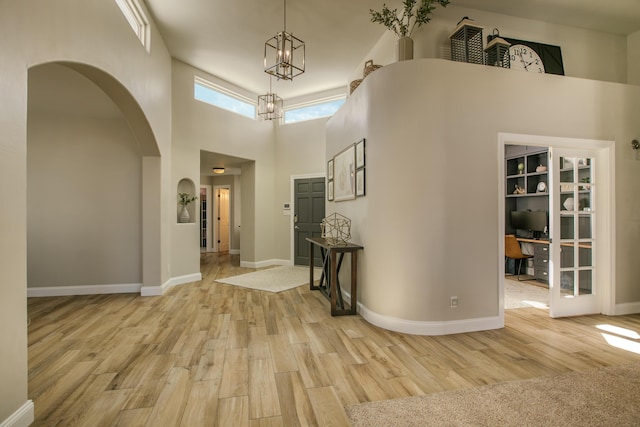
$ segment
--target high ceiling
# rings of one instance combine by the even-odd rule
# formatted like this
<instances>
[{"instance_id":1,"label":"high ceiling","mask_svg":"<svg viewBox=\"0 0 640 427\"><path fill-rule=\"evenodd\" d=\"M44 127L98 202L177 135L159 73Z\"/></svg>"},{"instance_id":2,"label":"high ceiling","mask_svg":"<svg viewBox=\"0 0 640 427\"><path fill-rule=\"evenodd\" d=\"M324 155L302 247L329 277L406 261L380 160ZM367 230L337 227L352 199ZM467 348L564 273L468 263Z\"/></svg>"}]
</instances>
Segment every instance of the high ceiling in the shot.
<instances>
[{"instance_id":1,"label":"high ceiling","mask_svg":"<svg viewBox=\"0 0 640 427\"><path fill-rule=\"evenodd\" d=\"M269 86L269 77L263 70L264 42L284 27L284 0L145 0L172 56L238 86L257 94L266 92ZM370 22L369 9L379 10L385 1L392 7L400 7L401 0L288 0L286 6L286 29L306 42L306 72L292 81L274 81L274 91L286 99L346 86L349 77L386 30L383 26ZM451 5L619 34L628 34L640 30L640 0L452 0Z\"/></svg>"}]
</instances>

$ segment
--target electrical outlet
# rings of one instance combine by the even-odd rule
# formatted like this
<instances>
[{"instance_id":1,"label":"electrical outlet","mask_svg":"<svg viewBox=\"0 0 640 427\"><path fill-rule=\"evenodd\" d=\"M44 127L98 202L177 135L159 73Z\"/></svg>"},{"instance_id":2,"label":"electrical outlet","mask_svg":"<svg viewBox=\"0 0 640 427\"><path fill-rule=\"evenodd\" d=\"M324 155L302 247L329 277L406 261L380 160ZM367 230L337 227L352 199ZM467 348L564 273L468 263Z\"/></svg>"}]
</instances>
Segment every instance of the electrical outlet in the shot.
<instances>
[{"instance_id":1,"label":"electrical outlet","mask_svg":"<svg viewBox=\"0 0 640 427\"><path fill-rule=\"evenodd\" d=\"M458 298L457 296L453 296L450 298L451 308L457 308L458 306Z\"/></svg>"}]
</instances>

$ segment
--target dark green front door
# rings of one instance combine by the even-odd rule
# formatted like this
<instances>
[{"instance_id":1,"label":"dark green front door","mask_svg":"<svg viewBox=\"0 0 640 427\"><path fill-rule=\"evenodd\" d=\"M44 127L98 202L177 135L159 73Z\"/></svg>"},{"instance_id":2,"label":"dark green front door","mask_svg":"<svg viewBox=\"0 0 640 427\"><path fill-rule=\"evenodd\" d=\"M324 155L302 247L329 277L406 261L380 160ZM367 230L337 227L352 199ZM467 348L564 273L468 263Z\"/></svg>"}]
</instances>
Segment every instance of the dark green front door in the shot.
<instances>
[{"instance_id":1,"label":"dark green front door","mask_svg":"<svg viewBox=\"0 0 640 427\"><path fill-rule=\"evenodd\" d=\"M294 180L294 263L297 265L309 265L309 244L305 239L308 237L320 237L321 233L320 223L325 216L325 178L307 178ZM316 254L314 265L322 265L319 254Z\"/></svg>"}]
</instances>

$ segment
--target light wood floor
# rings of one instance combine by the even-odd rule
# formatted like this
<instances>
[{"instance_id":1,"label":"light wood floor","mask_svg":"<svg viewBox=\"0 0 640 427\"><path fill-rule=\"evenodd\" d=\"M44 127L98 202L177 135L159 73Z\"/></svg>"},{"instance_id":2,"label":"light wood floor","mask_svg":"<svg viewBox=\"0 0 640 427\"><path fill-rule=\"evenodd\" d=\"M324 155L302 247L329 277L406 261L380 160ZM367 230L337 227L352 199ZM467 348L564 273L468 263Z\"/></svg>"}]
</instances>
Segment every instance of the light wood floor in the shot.
<instances>
[{"instance_id":1,"label":"light wood floor","mask_svg":"<svg viewBox=\"0 0 640 427\"><path fill-rule=\"evenodd\" d=\"M277 294L218 284L215 279L242 273L237 256L202 255L203 281L173 288L163 297L143 297L131 294L29 299L29 398L35 402L36 426L265 426L334 426L349 425L343 407L361 402L406 397L565 372L640 361L638 354L608 345L596 325L608 324L640 333L640 315L617 317L594 316L557 320L549 319L547 311L530 308L507 310L505 329L437 337L420 337L386 331L371 325L358 316L330 317L328 300L304 286Z\"/></svg>"}]
</instances>

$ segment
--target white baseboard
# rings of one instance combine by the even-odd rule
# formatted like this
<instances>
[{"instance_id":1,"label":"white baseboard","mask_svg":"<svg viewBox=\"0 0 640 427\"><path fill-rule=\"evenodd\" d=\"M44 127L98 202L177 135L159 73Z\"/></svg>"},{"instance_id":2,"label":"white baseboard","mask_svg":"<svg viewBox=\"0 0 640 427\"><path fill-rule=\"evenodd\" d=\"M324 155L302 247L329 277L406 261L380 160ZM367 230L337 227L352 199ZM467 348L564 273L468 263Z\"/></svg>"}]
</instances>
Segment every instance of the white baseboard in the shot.
<instances>
[{"instance_id":1,"label":"white baseboard","mask_svg":"<svg viewBox=\"0 0 640 427\"><path fill-rule=\"evenodd\" d=\"M34 405L32 401L28 400L16 411L6 419L0 423L0 427L27 427L32 424L35 418L34 415Z\"/></svg>"},{"instance_id":2,"label":"white baseboard","mask_svg":"<svg viewBox=\"0 0 640 427\"><path fill-rule=\"evenodd\" d=\"M240 249L230 249L229 252L230 255L239 255L240 253Z\"/></svg>"},{"instance_id":3,"label":"white baseboard","mask_svg":"<svg viewBox=\"0 0 640 427\"><path fill-rule=\"evenodd\" d=\"M614 315L624 315L640 313L640 302L633 302L635 303L630 303L616 304L615 307L615 311Z\"/></svg>"},{"instance_id":4,"label":"white baseboard","mask_svg":"<svg viewBox=\"0 0 640 427\"><path fill-rule=\"evenodd\" d=\"M240 266L244 268L259 268L271 266L276 265L292 265L292 262L289 260L276 259L267 260L256 262L241 261Z\"/></svg>"},{"instance_id":5,"label":"white baseboard","mask_svg":"<svg viewBox=\"0 0 640 427\"><path fill-rule=\"evenodd\" d=\"M379 314L369 309L361 303L358 303L358 313L366 320L370 323L381 328L397 332L418 335L433 336L472 332L496 329L504 328L504 318L499 316L483 318L479 318L447 321L413 321ZM344 300L351 304L351 295L343 289L343 296Z\"/></svg>"},{"instance_id":6,"label":"white baseboard","mask_svg":"<svg viewBox=\"0 0 640 427\"><path fill-rule=\"evenodd\" d=\"M183 284L187 283L196 282L202 280L202 273L195 273L193 274L180 276L172 278L168 280L163 284L158 286L143 286L140 290L141 296L159 296L163 295L166 291L172 287Z\"/></svg>"},{"instance_id":7,"label":"white baseboard","mask_svg":"<svg viewBox=\"0 0 640 427\"><path fill-rule=\"evenodd\" d=\"M83 295L106 294L135 293L139 293L143 284L137 283L133 283L131 284L111 284L89 285L65 286L39 287L27 287L27 297L40 297L63 296Z\"/></svg>"}]
</instances>

